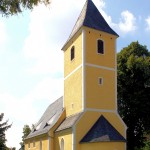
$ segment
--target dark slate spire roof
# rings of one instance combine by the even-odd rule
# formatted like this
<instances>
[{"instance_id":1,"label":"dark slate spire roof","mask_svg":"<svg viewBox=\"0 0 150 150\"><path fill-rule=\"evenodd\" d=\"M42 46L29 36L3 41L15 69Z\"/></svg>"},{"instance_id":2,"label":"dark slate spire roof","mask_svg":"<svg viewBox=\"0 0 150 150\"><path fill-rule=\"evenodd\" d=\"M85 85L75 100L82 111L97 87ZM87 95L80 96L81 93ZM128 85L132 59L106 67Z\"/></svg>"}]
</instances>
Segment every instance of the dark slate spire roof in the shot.
<instances>
[{"instance_id":1,"label":"dark slate spire roof","mask_svg":"<svg viewBox=\"0 0 150 150\"><path fill-rule=\"evenodd\" d=\"M114 31L112 30L103 17L97 8L92 1L93 0L86 0L86 2L81 12L73 29L69 37L69 38L66 43L70 40L79 29L83 26L84 26L98 30L102 31L118 36L118 34Z\"/></svg>"},{"instance_id":2,"label":"dark slate spire roof","mask_svg":"<svg viewBox=\"0 0 150 150\"><path fill-rule=\"evenodd\" d=\"M86 26L94 29L102 31L118 36L118 34L112 30L103 17L92 1L93 0L87 0L78 19L74 27L70 36L73 36L76 31L82 26Z\"/></svg>"},{"instance_id":3,"label":"dark slate spire roof","mask_svg":"<svg viewBox=\"0 0 150 150\"><path fill-rule=\"evenodd\" d=\"M126 141L124 137L108 122L104 116L101 116L97 121L92 127L89 131L83 138L80 142L82 143L87 142L114 142L112 141L119 142L124 142Z\"/></svg>"}]
</instances>

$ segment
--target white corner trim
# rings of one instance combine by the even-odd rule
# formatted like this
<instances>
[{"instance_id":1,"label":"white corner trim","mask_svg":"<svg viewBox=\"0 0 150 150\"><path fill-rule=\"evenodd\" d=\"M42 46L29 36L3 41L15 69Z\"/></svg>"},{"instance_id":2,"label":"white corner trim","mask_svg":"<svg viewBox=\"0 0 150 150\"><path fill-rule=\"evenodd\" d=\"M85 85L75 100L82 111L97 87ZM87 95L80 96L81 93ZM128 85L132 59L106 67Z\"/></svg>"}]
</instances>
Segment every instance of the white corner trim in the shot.
<instances>
[{"instance_id":1,"label":"white corner trim","mask_svg":"<svg viewBox=\"0 0 150 150\"><path fill-rule=\"evenodd\" d=\"M49 135L48 138L48 150L51 150L50 146L51 144L51 140Z\"/></svg>"},{"instance_id":2,"label":"white corner trim","mask_svg":"<svg viewBox=\"0 0 150 150\"><path fill-rule=\"evenodd\" d=\"M116 111L118 110L117 97L117 58L116 45L117 44L115 39L115 99Z\"/></svg>"},{"instance_id":3,"label":"white corner trim","mask_svg":"<svg viewBox=\"0 0 150 150\"><path fill-rule=\"evenodd\" d=\"M117 70L114 68L107 67L94 64L88 63L86 63L86 66L88 66L102 69L113 71Z\"/></svg>"},{"instance_id":4,"label":"white corner trim","mask_svg":"<svg viewBox=\"0 0 150 150\"><path fill-rule=\"evenodd\" d=\"M127 149L126 145L126 141L124 144L125 146L125 150Z\"/></svg>"},{"instance_id":5,"label":"white corner trim","mask_svg":"<svg viewBox=\"0 0 150 150\"><path fill-rule=\"evenodd\" d=\"M79 69L82 67L82 64L80 65L69 74L63 79L65 80L69 77Z\"/></svg>"},{"instance_id":6,"label":"white corner trim","mask_svg":"<svg viewBox=\"0 0 150 150\"><path fill-rule=\"evenodd\" d=\"M84 115L85 111L83 113L78 119L73 126L72 131L72 143L73 141L72 146L72 150L76 150L76 126L82 117Z\"/></svg>"},{"instance_id":7,"label":"white corner trim","mask_svg":"<svg viewBox=\"0 0 150 150\"><path fill-rule=\"evenodd\" d=\"M76 133L75 126L73 126L72 131L72 150L75 150L76 137L75 134Z\"/></svg>"},{"instance_id":8,"label":"white corner trim","mask_svg":"<svg viewBox=\"0 0 150 150\"><path fill-rule=\"evenodd\" d=\"M85 81L85 57L86 51L85 53L86 49L86 45L85 36L85 31L83 28L82 33L82 68L83 66L82 71L82 111L84 111L85 107L85 98L86 100L85 95L86 97L85 90L85 86L86 88Z\"/></svg>"},{"instance_id":9,"label":"white corner trim","mask_svg":"<svg viewBox=\"0 0 150 150\"><path fill-rule=\"evenodd\" d=\"M117 111L117 115L119 119L125 128L125 129L126 130L128 130L127 129L127 126L126 125L118 113ZM126 134L126 132L125 130L125 136Z\"/></svg>"},{"instance_id":10,"label":"white corner trim","mask_svg":"<svg viewBox=\"0 0 150 150\"><path fill-rule=\"evenodd\" d=\"M90 111L99 112L103 112L116 113L116 110L112 110L104 109L98 109L90 108L86 108L86 111Z\"/></svg>"}]
</instances>

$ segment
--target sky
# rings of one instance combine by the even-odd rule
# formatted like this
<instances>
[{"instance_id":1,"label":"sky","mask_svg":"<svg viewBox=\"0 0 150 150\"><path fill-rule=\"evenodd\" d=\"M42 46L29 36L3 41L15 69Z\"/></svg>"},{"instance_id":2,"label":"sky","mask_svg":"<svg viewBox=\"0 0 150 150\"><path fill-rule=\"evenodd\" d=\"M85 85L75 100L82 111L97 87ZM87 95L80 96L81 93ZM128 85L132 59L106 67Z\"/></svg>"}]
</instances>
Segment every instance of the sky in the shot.
<instances>
[{"instance_id":1,"label":"sky","mask_svg":"<svg viewBox=\"0 0 150 150\"><path fill-rule=\"evenodd\" d=\"M4 117L3 121L9 120L10 125L12 122L12 127L6 132L7 146L19 149L22 135L23 127L26 124L30 125L36 124L48 106L58 98L63 95L63 53L61 49L63 45L66 41L83 7L85 0L52 0L51 4L47 7L43 5L36 6L32 11L25 10L22 14L16 16L4 17L0 16L0 113L4 112ZM150 0L139 1L135 0L129 1L131 0L122 1L124 0L92 0L95 4L108 23L120 36L117 41L117 52L119 52L122 48L127 46L134 41L139 41L140 44L145 45L150 51L150 12L149 8L150 4Z\"/></svg>"}]
</instances>

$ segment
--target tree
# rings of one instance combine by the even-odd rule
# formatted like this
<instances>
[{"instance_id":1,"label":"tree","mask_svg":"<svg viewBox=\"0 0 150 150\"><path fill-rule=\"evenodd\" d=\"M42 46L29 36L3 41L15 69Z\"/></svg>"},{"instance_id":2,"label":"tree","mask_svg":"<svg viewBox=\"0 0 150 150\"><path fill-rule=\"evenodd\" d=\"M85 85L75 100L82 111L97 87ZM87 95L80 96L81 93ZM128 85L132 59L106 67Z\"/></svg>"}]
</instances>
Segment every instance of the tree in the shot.
<instances>
[{"instance_id":1,"label":"tree","mask_svg":"<svg viewBox=\"0 0 150 150\"><path fill-rule=\"evenodd\" d=\"M22 9L28 9L32 10L34 6L38 5L39 3L43 3L47 5L50 3L50 0L0 0L0 13L3 15L7 16L17 14L22 12Z\"/></svg>"},{"instance_id":2,"label":"tree","mask_svg":"<svg viewBox=\"0 0 150 150\"><path fill-rule=\"evenodd\" d=\"M5 136L5 132L12 126L10 125L8 125L8 121L6 121L2 123L1 124L2 119L3 121L4 113L1 113L0 116L0 147L2 150L7 148L5 144L6 140L7 141Z\"/></svg>"},{"instance_id":3,"label":"tree","mask_svg":"<svg viewBox=\"0 0 150 150\"><path fill-rule=\"evenodd\" d=\"M119 52L117 56L118 74L118 104L119 112L122 117L128 128L127 133L127 146L128 150L133 150L136 148L140 148L144 146L144 139L145 141L144 135L150 132L150 78L150 53L147 48L146 46L142 46L137 42L132 42L129 46L124 48Z\"/></svg>"},{"instance_id":4,"label":"tree","mask_svg":"<svg viewBox=\"0 0 150 150\"><path fill-rule=\"evenodd\" d=\"M24 125L23 130L22 142L20 142L21 148L22 149L24 149L24 141L26 137L30 134L31 130L32 129L28 126L30 125Z\"/></svg>"}]
</instances>

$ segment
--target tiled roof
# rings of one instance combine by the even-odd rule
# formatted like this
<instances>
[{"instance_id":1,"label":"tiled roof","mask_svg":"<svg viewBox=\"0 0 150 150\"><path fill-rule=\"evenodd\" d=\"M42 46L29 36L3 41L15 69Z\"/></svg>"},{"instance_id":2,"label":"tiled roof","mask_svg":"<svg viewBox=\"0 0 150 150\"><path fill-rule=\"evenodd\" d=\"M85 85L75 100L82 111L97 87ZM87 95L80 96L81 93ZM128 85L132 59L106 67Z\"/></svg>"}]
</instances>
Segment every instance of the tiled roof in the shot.
<instances>
[{"instance_id":1,"label":"tiled roof","mask_svg":"<svg viewBox=\"0 0 150 150\"><path fill-rule=\"evenodd\" d=\"M110 141L124 142L126 141L124 137L108 122L104 116L100 116L100 117L88 132L83 138L80 142L82 143L87 142L112 142Z\"/></svg>"},{"instance_id":2,"label":"tiled roof","mask_svg":"<svg viewBox=\"0 0 150 150\"><path fill-rule=\"evenodd\" d=\"M65 45L64 46L68 43L68 42L82 26L85 26L91 28L108 33L118 36L118 34L110 28L110 27L101 14L97 8L92 1L93 0L87 0L77 20L75 26L74 26L72 31Z\"/></svg>"},{"instance_id":3,"label":"tiled roof","mask_svg":"<svg viewBox=\"0 0 150 150\"><path fill-rule=\"evenodd\" d=\"M60 97L60 98L55 101L55 102L50 105L49 106L46 110L43 115L40 119L35 127L35 129L31 131L31 133L27 136L26 140L27 139L43 134L49 132L49 131L55 124L56 123L63 112L64 111L63 106L63 97Z\"/></svg>"},{"instance_id":4,"label":"tiled roof","mask_svg":"<svg viewBox=\"0 0 150 150\"><path fill-rule=\"evenodd\" d=\"M56 132L66 129L71 128L82 114L83 113L80 113L73 115L66 118L60 125L57 129Z\"/></svg>"}]
</instances>

